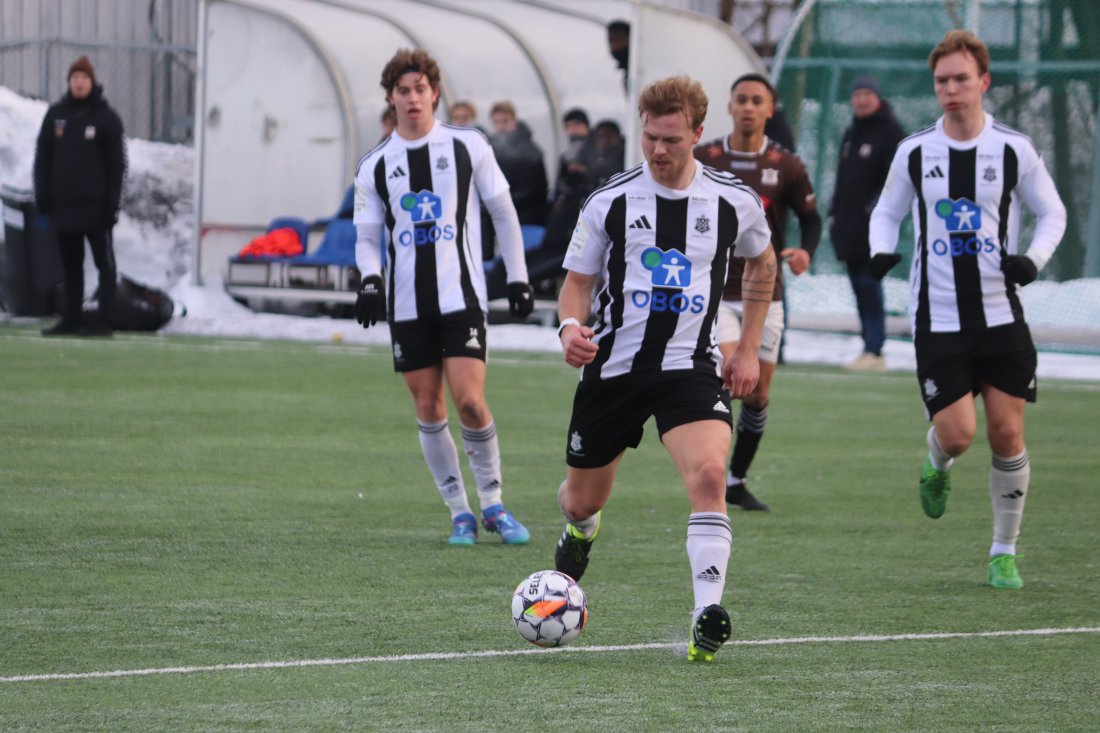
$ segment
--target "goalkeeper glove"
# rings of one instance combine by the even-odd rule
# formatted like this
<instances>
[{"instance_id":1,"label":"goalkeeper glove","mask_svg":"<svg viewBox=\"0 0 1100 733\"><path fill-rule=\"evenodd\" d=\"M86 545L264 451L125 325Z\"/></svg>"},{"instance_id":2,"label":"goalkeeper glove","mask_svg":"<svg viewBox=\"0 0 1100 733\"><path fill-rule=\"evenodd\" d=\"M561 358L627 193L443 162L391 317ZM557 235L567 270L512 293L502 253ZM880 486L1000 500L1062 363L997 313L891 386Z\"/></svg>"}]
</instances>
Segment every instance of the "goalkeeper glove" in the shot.
<instances>
[{"instance_id":1,"label":"goalkeeper glove","mask_svg":"<svg viewBox=\"0 0 1100 733\"><path fill-rule=\"evenodd\" d=\"M1030 258L1025 255L1006 255L1002 257L1001 265L1001 269L1009 280L1021 286L1027 285L1036 279L1038 274L1038 269L1036 265Z\"/></svg>"},{"instance_id":2,"label":"goalkeeper glove","mask_svg":"<svg viewBox=\"0 0 1100 733\"><path fill-rule=\"evenodd\" d=\"M358 292L354 310L357 322L365 328L385 320L385 305L384 288L382 278L377 275L371 275L364 279Z\"/></svg>"},{"instance_id":3,"label":"goalkeeper glove","mask_svg":"<svg viewBox=\"0 0 1100 733\"><path fill-rule=\"evenodd\" d=\"M878 253L872 256L868 266L868 270L875 279L881 281L890 269L891 269L901 261L901 255L896 253Z\"/></svg>"},{"instance_id":4,"label":"goalkeeper glove","mask_svg":"<svg viewBox=\"0 0 1100 733\"><path fill-rule=\"evenodd\" d=\"M521 318L525 318L531 314L534 305L533 300L533 290L530 284L525 282L512 282L507 284L507 296L509 303L510 314L514 317Z\"/></svg>"}]
</instances>

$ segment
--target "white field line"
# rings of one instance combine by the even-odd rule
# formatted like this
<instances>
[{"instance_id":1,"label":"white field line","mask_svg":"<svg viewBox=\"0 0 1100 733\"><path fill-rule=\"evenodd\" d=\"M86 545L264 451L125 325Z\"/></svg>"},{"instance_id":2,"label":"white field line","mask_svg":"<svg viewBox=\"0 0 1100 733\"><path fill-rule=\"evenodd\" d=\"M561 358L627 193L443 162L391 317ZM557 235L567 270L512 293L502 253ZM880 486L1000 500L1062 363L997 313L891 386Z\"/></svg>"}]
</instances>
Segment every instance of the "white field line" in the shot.
<instances>
[{"instance_id":1,"label":"white field line","mask_svg":"<svg viewBox=\"0 0 1100 733\"><path fill-rule=\"evenodd\" d=\"M617 652L686 648L684 642L666 642L623 645L595 646L571 646L552 649L527 648L510 650L491 650L467 652L437 653L260 662L88 672L0 676L0 683L8 683L148 676L166 674L191 674L211 672L333 666L407 662L461 660L536 654ZM1100 627L1073 627L991 631L981 632L953 632L844 636L825 636L748 640L731 640L726 644L737 646L769 646L814 643L843 643L939 640L1100 633Z\"/></svg>"}]
</instances>

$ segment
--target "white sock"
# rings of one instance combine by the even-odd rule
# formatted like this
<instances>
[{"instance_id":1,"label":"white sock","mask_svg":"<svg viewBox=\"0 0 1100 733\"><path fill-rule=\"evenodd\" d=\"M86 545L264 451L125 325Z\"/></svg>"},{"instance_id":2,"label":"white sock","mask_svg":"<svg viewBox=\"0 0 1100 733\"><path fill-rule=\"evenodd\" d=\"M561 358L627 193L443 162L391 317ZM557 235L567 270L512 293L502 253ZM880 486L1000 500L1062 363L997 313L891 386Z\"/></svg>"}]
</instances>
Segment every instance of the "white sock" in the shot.
<instances>
[{"instance_id":1,"label":"white sock","mask_svg":"<svg viewBox=\"0 0 1100 733\"><path fill-rule=\"evenodd\" d=\"M944 452L937 439L934 426L931 426L927 434L926 439L929 451L929 457L932 464L935 469L941 471L949 470L955 459Z\"/></svg>"},{"instance_id":2,"label":"white sock","mask_svg":"<svg viewBox=\"0 0 1100 733\"><path fill-rule=\"evenodd\" d=\"M566 521L577 530L586 538L591 538L597 530L599 521L599 512L584 520L578 520L569 515L561 505L561 497L566 485L566 480L559 485L558 496L558 501L561 512Z\"/></svg>"},{"instance_id":3,"label":"white sock","mask_svg":"<svg viewBox=\"0 0 1100 733\"><path fill-rule=\"evenodd\" d=\"M475 478L481 510L502 503L501 474L501 463L498 439L494 421L490 421L487 425L480 428L469 428L463 425L461 429L465 451L468 455L470 468Z\"/></svg>"},{"instance_id":4,"label":"white sock","mask_svg":"<svg viewBox=\"0 0 1100 733\"><path fill-rule=\"evenodd\" d=\"M452 518L463 513L472 513L467 501L458 458L457 448L448 429L448 421L445 419L436 423L425 423L418 420L419 438L422 452L442 498L451 511Z\"/></svg>"},{"instance_id":5,"label":"white sock","mask_svg":"<svg viewBox=\"0 0 1100 733\"><path fill-rule=\"evenodd\" d=\"M989 555L1004 554L1016 555L1016 542L1018 538L1030 477L1030 468L1029 455L1026 449L1021 453L1012 457L1004 457L993 455L989 478L989 489L992 502L994 521L993 541Z\"/></svg>"},{"instance_id":6,"label":"white sock","mask_svg":"<svg viewBox=\"0 0 1100 733\"><path fill-rule=\"evenodd\" d=\"M691 569L694 598L693 620L707 606L721 603L725 585L727 568L732 544L732 529L727 515L723 512L693 512L689 518L686 545Z\"/></svg>"}]
</instances>

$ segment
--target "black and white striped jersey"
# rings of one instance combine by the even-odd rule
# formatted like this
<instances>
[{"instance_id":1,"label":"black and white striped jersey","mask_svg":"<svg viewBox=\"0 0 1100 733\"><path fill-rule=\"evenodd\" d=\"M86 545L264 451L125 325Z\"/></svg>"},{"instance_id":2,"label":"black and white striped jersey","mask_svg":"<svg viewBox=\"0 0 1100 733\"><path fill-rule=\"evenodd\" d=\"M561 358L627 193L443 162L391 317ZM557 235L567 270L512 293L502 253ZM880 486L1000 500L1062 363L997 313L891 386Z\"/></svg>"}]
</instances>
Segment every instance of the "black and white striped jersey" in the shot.
<instances>
[{"instance_id":1,"label":"black and white striped jersey","mask_svg":"<svg viewBox=\"0 0 1100 733\"><path fill-rule=\"evenodd\" d=\"M1003 255L1025 253L1019 242L1021 200L1038 216L1027 255L1041 269L1052 255L1064 232L1067 214L1037 148L1029 137L995 120L987 112L982 132L970 141L952 140L943 131L943 119L899 142L886 183L870 219L871 254L896 251L899 224L911 210L914 223L915 245L910 278L910 318L914 332L954 332L1002 325L1024 319L1015 285L1006 278L1000 267Z\"/></svg>"},{"instance_id":2,"label":"black and white striped jersey","mask_svg":"<svg viewBox=\"0 0 1100 733\"><path fill-rule=\"evenodd\" d=\"M405 321L468 310L487 310L485 278L482 256L480 202L510 190L484 135L474 128L453 126L436 120L427 136L414 141L407 141L394 132L360 160L355 178L355 224L384 225L386 233L389 312L393 321ZM377 266L375 262L359 262L361 272Z\"/></svg>"},{"instance_id":3,"label":"black and white striped jersey","mask_svg":"<svg viewBox=\"0 0 1100 733\"><path fill-rule=\"evenodd\" d=\"M599 290L594 303L597 320L593 341L600 346L595 360L582 368L581 380L597 380L640 371L700 370L719 375L721 359L714 333L714 324L731 256L755 257L770 246L770 233L760 198L734 176L697 163L691 184L684 190L671 190L654 181L646 163L618 174L590 196L582 210L564 261L565 269L588 275L599 275Z\"/></svg>"}]
</instances>

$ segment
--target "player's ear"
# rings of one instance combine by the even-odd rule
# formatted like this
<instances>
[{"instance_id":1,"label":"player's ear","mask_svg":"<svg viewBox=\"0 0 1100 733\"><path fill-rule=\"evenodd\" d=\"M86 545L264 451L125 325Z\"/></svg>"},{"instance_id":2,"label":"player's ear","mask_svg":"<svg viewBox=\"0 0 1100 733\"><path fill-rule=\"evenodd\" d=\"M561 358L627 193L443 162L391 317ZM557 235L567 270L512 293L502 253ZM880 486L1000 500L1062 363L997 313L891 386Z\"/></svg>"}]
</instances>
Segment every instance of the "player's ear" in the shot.
<instances>
[{"instance_id":1,"label":"player's ear","mask_svg":"<svg viewBox=\"0 0 1100 733\"><path fill-rule=\"evenodd\" d=\"M987 91L991 85L991 76L989 72L985 72L981 77L982 91L983 93Z\"/></svg>"},{"instance_id":2,"label":"player's ear","mask_svg":"<svg viewBox=\"0 0 1100 733\"><path fill-rule=\"evenodd\" d=\"M703 125L699 125L694 131L693 139L692 142L693 146L698 143L701 137L703 130Z\"/></svg>"}]
</instances>

